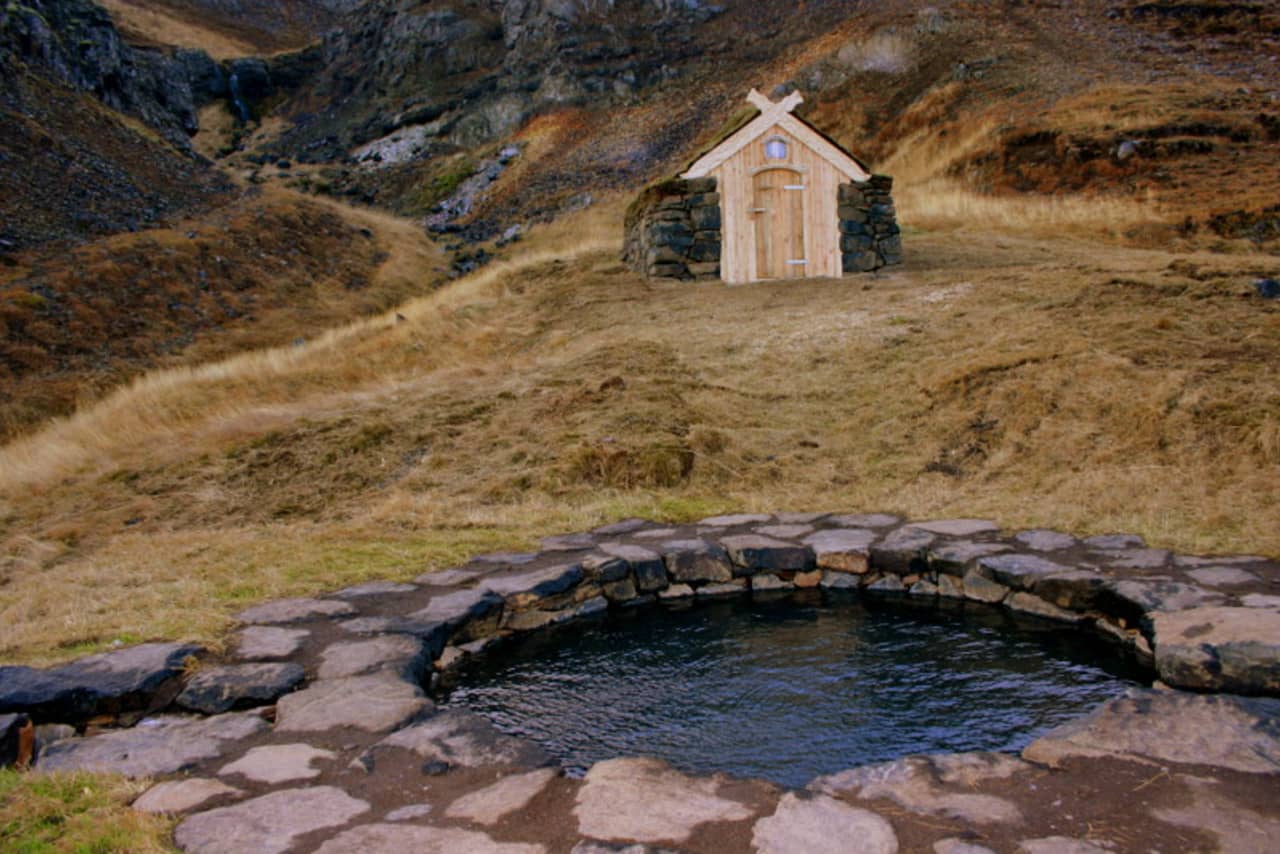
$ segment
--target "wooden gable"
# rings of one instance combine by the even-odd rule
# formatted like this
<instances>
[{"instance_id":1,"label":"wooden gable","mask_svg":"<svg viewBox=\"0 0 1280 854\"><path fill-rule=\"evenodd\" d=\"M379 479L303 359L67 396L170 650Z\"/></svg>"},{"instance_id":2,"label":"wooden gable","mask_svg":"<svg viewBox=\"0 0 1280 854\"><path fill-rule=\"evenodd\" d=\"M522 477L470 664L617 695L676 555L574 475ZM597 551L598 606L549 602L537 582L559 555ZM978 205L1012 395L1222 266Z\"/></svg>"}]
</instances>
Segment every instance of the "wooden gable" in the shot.
<instances>
[{"instance_id":1,"label":"wooden gable","mask_svg":"<svg viewBox=\"0 0 1280 854\"><path fill-rule=\"evenodd\" d=\"M804 101L800 92L794 92L775 104L753 88L746 99L759 110L760 114L692 164L681 176L686 179L704 177L713 173L723 164L753 143L781 130L789 135L829 163L838 172L850 181L863 182L870 178L870 173L853 157L792 113Z\"/></svg>"}]
</instances>

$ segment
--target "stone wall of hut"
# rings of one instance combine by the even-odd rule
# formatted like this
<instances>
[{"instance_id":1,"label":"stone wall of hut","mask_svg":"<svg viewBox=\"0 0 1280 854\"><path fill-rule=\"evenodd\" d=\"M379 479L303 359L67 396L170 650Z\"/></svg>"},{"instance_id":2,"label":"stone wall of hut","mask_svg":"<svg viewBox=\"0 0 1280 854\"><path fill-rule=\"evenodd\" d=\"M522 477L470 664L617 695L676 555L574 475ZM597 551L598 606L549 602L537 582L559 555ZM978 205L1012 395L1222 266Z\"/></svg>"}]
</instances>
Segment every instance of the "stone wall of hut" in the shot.
<instances>
[{"instance_id":1,"label":"stone wall of hut","mask_svg":"<svg viewBox=\"0 0 1280 854\"><path fill-rule=\"evenodd\" d=\"M692 179L671 179L646 188L628 210L625 228L624 261L632 268L650 277L688 279L718 279L720 274L721 232L720 198L714 177Z\"/></svg>"},{"instance_id":2,"label":"stone wall of hut","mask_svg":"<svg viewBox=\"0 0 1280 854\"><path fill-rule=\"evenodd\" d=\"M627 211L623 260L631 268L652 278L715 279L720 277L721 233L720 197L714 177L691 179L671 179L646 188ZM902 262L901 237L891 193L892 177L874 174L867 182L840 184L838 212L843 273L868 272Z\"/></svg>"},{"instance_id":3,"label":"stone wall of hut","mask_svg":"<svg viewBox=\"0 0 1280 854\"><path fill-rule=\"evenodd\" d=\"M847 183L839 186L839 206L842 264L844 273L868 272L887 266L900 264L902 259L900 231L896 221L896 212L891 194L892 177L884 175L873 175L868 181L861 183Z\"/></svg>"}]
</instances>

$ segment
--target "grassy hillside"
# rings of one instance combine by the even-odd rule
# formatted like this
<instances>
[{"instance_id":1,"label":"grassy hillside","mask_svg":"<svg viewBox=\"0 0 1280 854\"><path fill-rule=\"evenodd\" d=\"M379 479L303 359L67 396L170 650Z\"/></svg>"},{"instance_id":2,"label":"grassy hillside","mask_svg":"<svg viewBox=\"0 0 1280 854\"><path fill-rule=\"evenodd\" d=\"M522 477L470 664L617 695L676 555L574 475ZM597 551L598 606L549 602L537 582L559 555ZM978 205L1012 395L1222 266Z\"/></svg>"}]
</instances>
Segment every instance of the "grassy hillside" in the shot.
<instances>
[{"instance_id":1,"label":"grassy hillside","mask_svg":"<svg viewBox=\"0 0 1280 854\"><path fill-rule=\"evenodd\" d=\"M0 438L16 436L53 417L65 414L150 368L211 361L233 353L304 340L330 327L383 311L443 281L439 252L412 226L369 212L356 211L277 189L247 194L195 218L137 233L121 234L68 249L27 253L9 267L0 267L0 319L5 333L0 342ZM405 273L406 257L412 260L412 273Z\"/></svg>"},{"instance_id":2,"label":"grassy hillside","mask_svg":"<svg viewBox=\"0 0 1280 854\"><path fill-rule=\"evenodd\" d=\"M516 261L500 264L381 318L345 327L303 346L257 352L211 366L153 374L67 421L6 447L0 459L5 586L0 587L0 657L61 658L111 641L180 636L215 642L231 611L253 600L319 590L370 577L409 577L481 549L527 546L538 536L632 514L684 520L728 508L887 509L915 516L987 514L1007 526L1055 526L1081 533L1131 529L1156 544L1187 550L1280 553L1274 519L1280 511L1280 306L1250 296L1252 279L1275 268L1275 256L1251 252L1153 251L1052 236L1043 221L993 234L982 225L908 231L906 267L884 276L743 287L644 281L617 264L621 200L535 234Z\"/></svg>"}]
</instances>

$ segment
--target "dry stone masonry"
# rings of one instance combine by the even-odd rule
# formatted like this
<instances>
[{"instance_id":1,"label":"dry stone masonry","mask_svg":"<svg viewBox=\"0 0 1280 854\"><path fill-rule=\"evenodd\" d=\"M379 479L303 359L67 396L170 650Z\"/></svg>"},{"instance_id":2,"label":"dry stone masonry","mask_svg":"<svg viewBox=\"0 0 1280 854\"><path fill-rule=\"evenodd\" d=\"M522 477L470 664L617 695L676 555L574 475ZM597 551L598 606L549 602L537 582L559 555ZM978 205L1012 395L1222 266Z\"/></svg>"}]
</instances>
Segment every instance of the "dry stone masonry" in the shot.
<instances>
[{"instance_id":1,"label":"dry stone masonry","mask_svg":"<svg viewBox=\"0 0 1280 854\"><path fill-rule=\"evenodd\" d=\"M887 266L898 265L902 260L900 230L896 220L896 211L891 195L892 177L884 175L874 175L864 184L850 183L840 185L838 192L842 266L845 273L868 272Z\"/></svg>"},{"instance_id":2,"label":"dry stone masonry","mask_svg":"<svg viewBox=\"0 0 1280 854\"><path fill-rule=\"evenodd\" d=\"M629 519L586 533L547 538L539 552L491 554L405 582L364 583L318 599L281 600L247 609L222 661L189 644L146 644L50 669L0 667L0 760L12 765L24 750L37 773L89 769L156 779L133 808L178 816L174 840L183 851L400 851L589 852L670 850L718 852L1269 850L1280 827L1274 794L1280 778L1280 564L1264 558L1178 556L1125 534L1087 538L1042 529L1006 534L986 520L960 519L908 522L886 514L733 514L678 526ZM1031 743L1020 754L978 753L907 757L827 775L794 792L760 781L686 774L652 758L618 758L595 764L581 780L566 776L536 744L498 732L486 718L456 706L440 709L423 691L443 672L491 645L515 643L539 628L626 607L664 607L663 601L728 595L779 596L807 587L813 595L861 595L989 604L1101 634L1152 668L1159 679L1154 690L1134 689Z\"/></svg>"},{"instance_id":3,"label":"dry stone masonry","mask_svg":"<svg viewBox=\"0 0 1280 854\"><path fill-rule=\"evenodd\" d=\"M647 188L628 210L625 225L624 259L630 267L650 277L686 279L718 279L720 274L721 230L720 196L716 191L716 178L670 179Z\"/></svg>"}]
</instances>

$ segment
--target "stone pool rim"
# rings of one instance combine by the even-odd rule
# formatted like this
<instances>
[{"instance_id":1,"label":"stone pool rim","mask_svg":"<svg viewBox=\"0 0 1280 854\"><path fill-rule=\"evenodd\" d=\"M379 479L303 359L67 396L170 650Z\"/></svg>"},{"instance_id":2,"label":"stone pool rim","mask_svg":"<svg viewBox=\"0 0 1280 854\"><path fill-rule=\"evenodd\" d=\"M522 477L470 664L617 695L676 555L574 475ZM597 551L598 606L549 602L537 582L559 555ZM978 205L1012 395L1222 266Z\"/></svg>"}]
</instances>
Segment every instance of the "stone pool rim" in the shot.
<instances>
[{"instance_id":1,"label":"stone pool rim","mask_svg":"<svg viewBox=\"0 0 1280 854\"><path fill-rule=\"evenodd\" d=\"M1223 695L1226 702L1250 709L1246 696L1280 697L1280 564L1255 556L1199 557L1152 549L1132 534L1081 538L1042 529L1005 535L994 523L973 518L910 522L889 514L732 514L675 526L633 518L582 533L545 538L540 552L479 555L460 567L422 574L413 583L367 582L314 599L276 600L246 609L236 616L244 626L221 664L208 659L189 679L183 666L191 658L213 658L194 645L157 643L106 653L54 668L0 667L0 734L6 738L34 715L36 723L84 724L92 716L115 713L123 724L176 706L203 715L176 726L208 725L214 759L227 759L252 731L318 733L346 728L376 734L403 732L438 717L421 686L487 644L606 610L686 597L702 598L811 588L853 591L864 595L977 601L1099 633L1150 666L1174 698L1183 691ZM83 761L96 739L66 736L51 740L36 767L111 767ZM532 745L510 749L513 765L537 765ZM353 717L349 708L353 691L379 713ZM1131 692L1110 704L1149 703ZM325 641L324 651L307 647L311 635ZM163 776L191 764L155 772Z\"/></svg>"}]
</instances>

